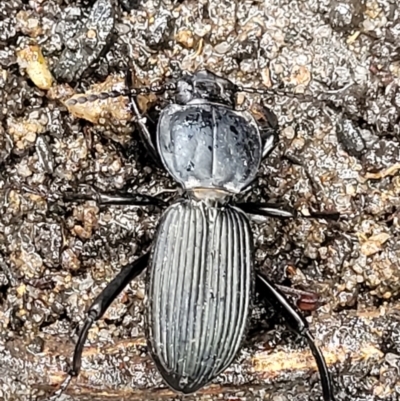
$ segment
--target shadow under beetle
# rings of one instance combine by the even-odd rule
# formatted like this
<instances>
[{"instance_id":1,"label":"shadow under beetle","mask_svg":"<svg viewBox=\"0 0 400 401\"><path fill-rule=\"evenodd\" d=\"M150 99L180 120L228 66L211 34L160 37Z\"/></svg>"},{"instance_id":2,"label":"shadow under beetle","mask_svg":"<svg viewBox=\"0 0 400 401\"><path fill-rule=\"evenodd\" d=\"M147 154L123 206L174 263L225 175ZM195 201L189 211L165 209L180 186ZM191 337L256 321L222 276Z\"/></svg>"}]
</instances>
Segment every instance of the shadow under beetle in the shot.
<instances>
[{"instance_id":1,"label":"shadow under beetle","mask_svg":"<svg viewBox=\"0 0 400 401\"><path fill-rule=\"evenodd\" d=\"M241 87L208 71L199 71L164 86L156 88L129 89L121 92L108 92L72 100L73 104L126 95L168 91L171 103L161 111L158 121L155 144L133 98L131 104L148 148L185 191L185 197L169 205L163 214L157 230L151 250L131 264L124 267L95 300L89 310L77 343L69 376L57 392L56 397L64 391L72 377L79 374L83 347L92 323L102 317L108 307L124 288L147 267L147 338L150 352L156 366L167 384L174 390L185 394L195 392L209 383L232 363L239 350L246 332L255 280L259 281L263 296L284 318L289 327L307 340L318 366L325 401L334 401L333 385L322 353L314 343L306 321L288 301L283 293L263 275L255 272L253 265L253 240L248 214L284 218L297 217L295 210L268 203L233 203L232 198L249 186L255 178L262 160L274 147L277 127L276 118L270 111L269 123L261 127L249 111L235 111L235 94L240 91L266 93L255 89ZM163 205L162 201L154 197L131 194L121 196L98 193L94 195L66 193L65 201L93 199L102 204ZM325 217L323 213L311 217Z\"/></svg>"}]
</instances>

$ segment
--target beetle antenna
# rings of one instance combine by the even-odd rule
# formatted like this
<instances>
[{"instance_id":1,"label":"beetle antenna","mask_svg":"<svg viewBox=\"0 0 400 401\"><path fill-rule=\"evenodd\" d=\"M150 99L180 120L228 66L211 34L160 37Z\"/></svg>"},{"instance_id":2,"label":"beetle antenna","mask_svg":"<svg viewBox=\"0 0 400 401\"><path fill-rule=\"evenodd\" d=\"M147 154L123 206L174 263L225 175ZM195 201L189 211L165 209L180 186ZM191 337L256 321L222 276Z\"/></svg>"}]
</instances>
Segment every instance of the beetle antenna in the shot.
<instances>
[{"instance_id":1,"label":"beetle antenna","mask_svg":"<svg viewBox=\"0 0 400 401\"><path fill-rule=\"evenodd\" d=\"M74 106L78 104L83 104L88 102L92 102L100 100L105 100L115 98L122 96L136 96L144 94L155 93L162 93L169 90L174 90L177 86L175 82L171 82L171 83L138 88L127 88L119 90L114 90L107 92L103 92L95 94L84 95L69 99L64 103L68 106Z\"/></svg>"},{"instance_id":2,"label":"beetle antenna","mask_svg":"<svg viewBox=\"0 0 400 401\"><path fill-rule=\"evenodd\" d=\"M276 89L260 89L248 87L238 86L238 92L252 93L262 95L267 95L271 96L275 95L284 96L292 98L299 98L304 101L307 102L311 102L316 97L310 95L294 93L294 92L287 91Z\"/></svg>"},{"instance_id":3,"label":"beetle antenna","mask_svg":"<svg viewBox=\"0 0 400 401\"><path fill-rule=\"evenodd\" d=\"M236 85L236 91L239 92L253 93L263 95L277 95L284 96L292 98L297 98L304 101L309 102L313 101L320 96L328 96L339 94L345 91L355 84L352 82L339 89L331 90L314 92L314 94L310 95L299 93L292 92L284 90L276 89L262 89L250 87L245 87L241 85Z\"/></svg>"}]
</instances>

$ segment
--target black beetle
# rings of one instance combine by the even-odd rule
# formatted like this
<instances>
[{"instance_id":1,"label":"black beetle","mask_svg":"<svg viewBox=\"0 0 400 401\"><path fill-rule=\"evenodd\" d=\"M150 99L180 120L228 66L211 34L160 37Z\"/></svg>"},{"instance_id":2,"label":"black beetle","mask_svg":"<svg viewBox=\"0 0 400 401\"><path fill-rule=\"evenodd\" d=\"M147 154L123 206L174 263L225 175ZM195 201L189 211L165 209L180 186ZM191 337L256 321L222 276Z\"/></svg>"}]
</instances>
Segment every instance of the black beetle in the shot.
<instances>
[{"instance_id":1,"label":"black beetle","mask_svg":"<svg viewBox=\"0 0 400 401\"><path fill-rule=\"evenodd\" d=\"M83 348L90 326L102 316L108 307L128 283L148 266L147 287L147 336L150 353L165 382L175 391L191 394L206 385L230 365L238 352L245 334L252 300L255 280L259 281L265 298L284 318L291 329L306 338L316 360L321 377L324 401L334 401L333 386L323 355L314 343L305 320L287 300L283 293L264 276L255 272L253 266L253 240L248 214L292 218L298 216L294 210L267 203L232 203L232 197L245 189L255 178L262 159L274 147L275 139L276 119L271 111L269 122L262 128L248 111L235 111L235 96L238 91L265 92L241 87L208 71L200 71L162 87L103 93L69 101L75 103L139 93L169 91L172 101L161 113L158 121L156 145L153 141L144 120L140 115L135 101L131 101L144 137L154 157L158 157L171 176L183 186L186 197L176 201L166 209L159 224L151 251L123 269L98 296L90 308L76 346L70 375L55 395L60 394L66 387L71 378L79 373ZM69 193L64 197L66 201L94 199L103 204L163 205L159 199L133 194L118 196L105 194L85 195Z\"/></svg>"}]
</instances>

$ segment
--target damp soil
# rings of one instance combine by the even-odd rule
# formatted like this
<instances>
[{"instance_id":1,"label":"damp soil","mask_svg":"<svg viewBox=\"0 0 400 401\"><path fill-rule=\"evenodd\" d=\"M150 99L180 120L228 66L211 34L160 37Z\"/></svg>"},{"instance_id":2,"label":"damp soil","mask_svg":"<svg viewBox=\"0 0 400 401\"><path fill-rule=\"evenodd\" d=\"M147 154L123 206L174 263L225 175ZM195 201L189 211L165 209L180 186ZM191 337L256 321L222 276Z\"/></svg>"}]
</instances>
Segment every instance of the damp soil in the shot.
<instances>
[{"instance_id":1,"label":"damp soil","mask_svg":"<svg viewBox=\"0 0 400 401\"><path fill-rule=\"evenodd\" d=\"M66 373L85 313L92 301L122 267L134 261L150 247L162 210L157 208L99 206L95 202L63 203L64 192L103 191L129 191L160 196L167 201L180 197L179 186L147 155L124 97L95 102L73 109L66 101L74 96L124 88L129 75L134 86L157 85L179 77L184 72L206 68L244 86L271 90L269 95L239 94L238 106L256 111L268 107L279 117L279 144L262 164L257 179L241 200L282 202L304 213L340 212L339 221L301 218L283 221L272 219L254 223L255 267L277 283L320 294L320 308L305 314L317 344L321 347L333 377L338 401L400 400L400 91L400 11L396 0L351 1L347 0L192 1L88 0L9 0L0 4L0 400L45 400L58 388ZM210 385L193 396L178 396L166 387L147 353L144 331L144 275L129 285L90 332L79 379L75 379L60 400L224 400L321 401L321 389L315 364L306 343L287 331L281 319L256 299L248 338L234 363ZM143 113L157 100L154 96L139 99Z\"/></svg>"}]
</instances>

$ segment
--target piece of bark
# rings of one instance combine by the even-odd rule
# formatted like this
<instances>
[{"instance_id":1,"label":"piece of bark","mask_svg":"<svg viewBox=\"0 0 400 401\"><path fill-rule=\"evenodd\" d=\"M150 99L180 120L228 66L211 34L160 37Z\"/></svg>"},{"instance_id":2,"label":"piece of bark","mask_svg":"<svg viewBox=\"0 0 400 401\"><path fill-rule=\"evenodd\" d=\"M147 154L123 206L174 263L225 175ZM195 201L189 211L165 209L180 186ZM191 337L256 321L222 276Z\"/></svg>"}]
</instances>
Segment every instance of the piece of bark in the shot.
<instances>
[{"instance_id":1,"label":"piece of bark","mask_svg":"<svg viewBox=\"0 0 400 401\"><path fill-rule=\"evenodd\" d=\"M393 365L393 360L399 362L390 350L393 334L400 325L400 307L383 308L357 313L347 311L331 316L318 316L314 321L317 331L315 335L317 344L321 346L336 386L337 400L358 400L362 396L376 396L379 400L394 396L396 383L400 385L400 377ZM209 386L192 395L183 397L187 401L194 401L210 399L227 400L304 400L317 400L322 395L314 359L305 344L293 338L281 342L275 349L269 349L260 341L250 347L246 347L237 360ZM170 400L183 398L166 387L147 353L145 338L121 340L113 344L87 345L84 350L82 370L78 378L73 379L65 393L70 396L63 399L84 400ZM23 366L18 379L24 382L33 398L44 401L64 381L66 364L59 359L70 360L73 350L73 343L47 335L42 351L38 354L32 354L21 341L7 342L8 357L3 356L2 381L14 373L16 366Z\"/></svg>"}]
</instances>

